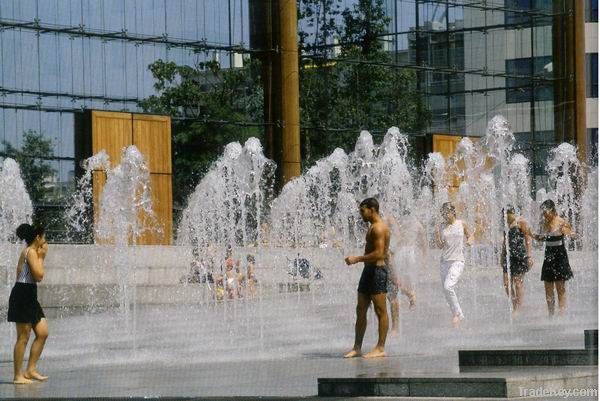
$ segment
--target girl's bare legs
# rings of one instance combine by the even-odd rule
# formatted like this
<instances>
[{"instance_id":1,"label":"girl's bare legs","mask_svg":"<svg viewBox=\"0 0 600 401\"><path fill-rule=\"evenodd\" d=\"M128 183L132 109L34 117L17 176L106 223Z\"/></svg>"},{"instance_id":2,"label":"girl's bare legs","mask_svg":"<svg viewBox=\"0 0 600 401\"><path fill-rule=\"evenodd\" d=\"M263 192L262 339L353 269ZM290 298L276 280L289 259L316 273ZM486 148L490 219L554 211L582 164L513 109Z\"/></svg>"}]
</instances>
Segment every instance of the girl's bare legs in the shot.
<instances>
[{"instance_id":1,"label":"girl's bare legs","mask_svg":"<svg viewBox=\"0 0 600 401\"><path fill-rule=\"evenodd\" d=\"M13 356L14 377L13 382L15 384L25 384L32 383L32 381L26 378L23 374L21 370L23 362L25 349L27 345L29 339L31 328L31 324L25 323L16 323L17 337L14 349Z\"/></svg>"},{"instance_id":2,"label":"girl's bare legs","mask_svg":"<svg viewBox=\"0 0 600 401\"><path fill-rule=\"evenodd\" d=\"M504 273L503 280L505 291L508 297L509 294L508 279L508 274L506 273ZM511 290L512 292L512 287Z\"/></svg>"},{"instance_id":3,"label":"girl's bare legs","mask_svg":"<svg viewBox=\"0 0 600 401\"><path fill-rule=\"evenodd\" d=\"M547 305L548 309L549 317L552 317L554 315L555 307L554 286L554 282L544 281L545 293Z\"/></svg>"},{"instance_id":4,"label":"girl's bare legs","mask_svg":"<svg viewBox=\"0 0 600 401\"><path fill-rule=\"evenodd\" d=\"M560 280L562 281L556 281L555 284L556 289L558 297L559 310L559 314L562 315L566 314L567 306L566 289L566 285L565 281Z\"/></svg>"},{"instance_id":5,"label":"girl's bare legs","mask_svg":"<svg viewBox=\"0 0 600 401\"><path fill-rule=\"evenodd\" d=\"M524 296L524 289L523 274L512 277L513 287L513 310L516 314L521 310L523 302Z\"/></svg>"},{"instance_id":6,"label":"girl's bare legs","mask_svg":"<svg viewBox=\"0 0 600 401\"><path fill-rule=\"evenodd\" d=\"M42 318L33 328L35 334L35 338L31 347L27 370L25 374L25 378L43 381L48 380L48 377L40 374L37 370L36 366L44 347L48 334L48 325L46 319Z\"/></svg>"},{"instance_id":7,"label":"girl's bare legs","mask_svg":"<svg viewBox=\"0 0 600 401\"><path fill-rule=\"evenodd\" d=\"M524 291L523 274L511 276L511 283L510 292L513 310L513 312L518 312L521 308L524 296ZM504 272L504 286L507 296L509 295L508 278L508 274Z\"/></svg>"}]
</instances>

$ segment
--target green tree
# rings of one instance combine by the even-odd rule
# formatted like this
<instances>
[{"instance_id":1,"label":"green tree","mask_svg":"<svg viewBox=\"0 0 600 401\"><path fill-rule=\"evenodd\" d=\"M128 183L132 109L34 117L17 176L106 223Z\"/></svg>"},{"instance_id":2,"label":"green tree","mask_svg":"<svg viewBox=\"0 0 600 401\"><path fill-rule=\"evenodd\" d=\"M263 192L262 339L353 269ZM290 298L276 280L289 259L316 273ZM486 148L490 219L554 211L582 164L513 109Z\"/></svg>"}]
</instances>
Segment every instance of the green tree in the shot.
<instances>
[{"instance_id":1,"label":"green tree","mask_svg":"<svg viewBox=\"0 0 600 401\"><path fill-rule=\"evenodd\" d=\"M422 98L416 89L416 75L414 71L390 66L392 56L381 46L388 22L382 0L358 0L352 8L343 8L343 0L297 0L299 13L299 37L301 53L305 56L300 65L300 98L303 160L305 166L310 166L318 159L331 153L336 146L349 151L354 144L360 129L382 132L393 125L407 132L422 132L430 120ZM242 141L251 136L262 137L263 127L243 127L244 123L263 122L263 94L256 63L240 69L221 70L218 62L204 62L192 67L159 60L149 66L156 81L154 85L159 94L143 100L140 105L144 111L172 115L174 182L174 201L183 205L187 196L208 168L222 152L225 145L232 141ZM340 54L334 54L334 39L339 41ZM243 124L230 124L232 120Z\"/></svg>"},{"instance_id":2,"label":"green tree","mask_svg":"<svg viewBox=\"0 0 600 401\"><path fill-rule=\"evenodd\" d=\"M340 12L339 0L329 0L326 7L316 0L302 0L305 6L300 15L302 25L312 28L313 35L300 35L301 44L308 56L301 66L301 124L303 128L304 150L308 165L328 154L337 146L350 151L360 130L382 131L394 125L407 132L422 132L429 122L430 114L426 109L423 97L417 90L417 74L412 70L392 66L392 55L384 49L383 43L389 19L386 15L383 0L358 0L352 8L347 8ZM331 53L336 44L333 40L339 40L339 56ZM333 29L331 19L340 21Z\"/></svg>"},{"instance_id":3,"label":"green tree","mask_svg":"<svg viewBox=\"0 0 600 401\"><path fill-rule=\"evenodd\" d=\"M154 87L161 94L151 96L139 103L145 112L171 115L172 119L174 186L174 202L182 205L201 177L222 152L225 145L233 140L242 142L252 136L262 137L262 128L258 128L251 123L262 121L262 89L255 73L253 63L242 68L222 70L219 63L213 61L198 64L194 67L177 65L173 62L159 60L148 66L156 81Z\"/></svg>"},{"instance_id":4,"label":"green tree","mask_svg":"<svg viewBox=\"0 0 600 401\"><path fill-rule=\"evenodd\" d=\"M5 149L4 153L8 157L12 158L19 164L23 180L30 197L34 204L45 203L48 192L46 182L55 175L56 171L46 159L53 157L53 148L52 141L43 137L42 135L33 130L29 130L23 133L23 143L20 150L16 148L5 140L2 143Z\"/></svg>"}]
</instances>

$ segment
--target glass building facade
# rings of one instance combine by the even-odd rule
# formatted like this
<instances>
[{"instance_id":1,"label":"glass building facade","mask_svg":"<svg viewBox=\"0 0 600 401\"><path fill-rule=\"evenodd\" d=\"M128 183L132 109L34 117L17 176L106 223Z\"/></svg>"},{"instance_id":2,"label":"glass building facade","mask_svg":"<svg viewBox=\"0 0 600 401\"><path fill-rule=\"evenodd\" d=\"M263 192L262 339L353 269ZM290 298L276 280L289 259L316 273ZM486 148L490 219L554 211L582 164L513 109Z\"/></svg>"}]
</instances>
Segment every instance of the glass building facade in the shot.
<instances>
[{"instance_id":1,"label":"glass building facade","mask_svg":"<svg viewBox=\"0 0 600 401\"><path fill-rule=\"evenodd\" d=\"M86 109L139 112L138 101L156 93L152 74L147 66L159 59L192 66L207 60L219 60L224 68L241 63L244 44L248 42L248 0L0 0L0 160L5 154L8 145L21 150L25 132L34 132L51 141L54 154L44 156L44 162L54 170L54 176L48 180L44 199L35 199L38 213L62 206L75 186L74 114Z\"/></svg>"},{"instance_id":2,"label":"glass building facade","mask_svg":"<svg viewBox=\"0 0 600 401\"><path fill-rule=\"evenodd\" d=\"M495 0L483 2L475 1L403 0L399 1L389 0L386 6L391 18L390 29L396 32L394 50L409 56L399 58L419 69L419 83L432 113L432 119L429 132L434 133L478 137L484 135L488 121L496 114L503 114L511 124L518 142L518 147L533 163L536 187L541 187L545 181L544 165L550 148L563 139L555 136L554 123L553 27L553 18L562 18L554 12L552 0Z\"/></svg>"},{"instance_id":3,"label":"glass building facade","mask_svg":"<svg viewBox=\"0 0 600 401\"><path fill-rule=\"evenodd\" d=\"M75 156L74 151L74 114L85 109L140 111L137 102L156 93L149 65L159 59L192 66L204 61L219 59L223 68L241 65L244 54L249 52L249 19L248 0L0 0L0 158L6 155L6 145L21 149L25 132L33 131L52 141L53 155L43 157L56 173L48 183L47 199L35 200L39 209L59 207L74 187ZM426 134L484 136L488 121L496 114L503 114L511 123L521 151L533 162L536 188L545 185L544 165L549 149L563 139L556 135L554 91L555 75L557 59L553 49L553 24L562 14L555 12L552 0L383 0L390 20L387 35L382 39L393 56L395 66L417 70L419 89L424 95L433 118ZM597 34L596 49L587 50L587 98L598 98ZM597 0L585 0L587 22L598 23ZM597 124L587 130L591 141L597 141ZM341 7L351 7L357 0L341 0Z\"/></svg>"}]
</instances>

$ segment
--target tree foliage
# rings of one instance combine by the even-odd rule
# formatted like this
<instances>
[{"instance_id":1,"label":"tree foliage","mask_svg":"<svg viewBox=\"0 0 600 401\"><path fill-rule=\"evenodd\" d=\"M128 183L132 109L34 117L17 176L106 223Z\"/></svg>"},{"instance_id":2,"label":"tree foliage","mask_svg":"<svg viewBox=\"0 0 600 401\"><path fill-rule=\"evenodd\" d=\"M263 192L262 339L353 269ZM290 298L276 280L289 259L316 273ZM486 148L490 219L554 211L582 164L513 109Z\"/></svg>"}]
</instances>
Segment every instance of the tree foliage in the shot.
<instances>
[{"instance_id":1,"label":"tree foliage","mask_svg":"<svg viewBox=\"0 0 600 401\"><path fill-rule=\"evenodd\" d=\"M5 149L6 156L12 158L19 164L23 180L32 202L35 204L45 203L48 192L47 185L48 180L52 178L56 172L51 165L46 159L53 157L53 150L52 141L43 137L42 135L33 130L28 130L23 133L23 143L20 149L16 148L7 141L2 142Z\"/></svg>"},{"instance_id":2,"label":"tree foliage","mask_svg":"<svg viewBox=\"0 0 600 401\"><path fill-rule=\"evenodd\" d=\"M262 120L262 89L259 81L255 77L255 66L251 64L243 68L222 70L218 62L200 63L193 67L158 60L149 66L156 81L154 87L161 94L150 96L139 103L142 109L148 112L170 115L172 119L174 186L174 202L183 203L187 195L193 190L199 179L222 152L225 145L233 140L242 142L250 136L260 136L263 130L243 124Z\"/></svg>"},{"instance_id":3,"label":"tree foliage","mask_svg":"<svg viewBox=\"0 0 600 401\"><path fill-rule=\"evenodd\" d=\"M411 70L389 67L392 55L382 47L388 21L383 0L358 0L352 8L344 8L342 0L298 0L300 53L305 56L300 60L300 98L303 160L305 166L310 166L318 159L331 153L336 146L349 151L361 129L384 131L392 125L408 132L421 132L429 120L421 95L416 90L416 74ZM263 95L256 63L240 69L221 70L219 62L204 62L192 67L159 60L149 66L156 81L155 87L159 94L143 100L140 106L147 112L167 114L173 117L174 200L182 203L209 166L222 152L225 145L232 141L242 141L251 136L262 137L262 128L251 128L228 124L223 121L263 122ZM334 40L340 43L337 54Z\"/></svg>"},{"instance_id":4,"label":"tree foliage","mask_svg":"<svg viewBox=\"0 0 600 401\"><path fill-rule=\"evenodd\" d=\"M322 21L320 27L315 29L312 35L300 35L305 55L301 70L301 121L306 158L309 164L328 154L337 146L350 151L360 130L383 131L392 126L397 126L405 132L423 132L431 116L426 109L423 97L417 90L417 76L413 70L391 67L392 54L384 49L383 43L389 19L386 15L383 0L360 0L351 8L340 10L339 0L330 0L326 3L316 0L301 0L304 6L301 10L307 27L314 27L317 21ZM331 24L332 20L341 21L337 24Z\"/></svg>"}]
</instances>

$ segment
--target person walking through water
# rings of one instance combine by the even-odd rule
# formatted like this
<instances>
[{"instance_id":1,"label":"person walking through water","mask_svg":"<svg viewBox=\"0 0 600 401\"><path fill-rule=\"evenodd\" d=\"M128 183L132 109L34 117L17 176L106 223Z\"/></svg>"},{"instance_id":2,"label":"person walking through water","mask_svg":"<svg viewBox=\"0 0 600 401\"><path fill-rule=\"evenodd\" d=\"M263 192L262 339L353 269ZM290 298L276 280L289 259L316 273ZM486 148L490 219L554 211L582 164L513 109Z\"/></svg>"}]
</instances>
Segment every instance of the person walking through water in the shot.
<instances>
[{"instance_id":1,"label":"person walking through water","mask_svg":"<svg viewBox=\"0 0 600 401\"><path fill-rule=\"evenodd\" d=\"M391 335L399 335L399 318L400 302L398 298L399 292L408 298L409 310L414 311L416 304L416 290L415 285L418 266L417 260L425 261L427 257L427 242L424 228L416 218L410 214L409 208L404 207L401 212L401 217L399 221L392 217L387 219L393 239L390 243L390 258L389 263L387 297L390 303L391 319Z\"/></svg>"},{"instance_id":2,"label":"person walking through water","mask_svg":"<svg viewBox=\"0 0 600 401\"><path fill-rule=\"evenodd\" d=\"M543 218L543 234L533 236L537 241L545 241L545 249L544 258L541 275L541 280L544 281L545 291L545 295L548 309L549 317L553 317L555 310L555 299L554 292L555 288L558 298L559 308L559 312L562 316L566 311L567 307L566 294L566 281L573 277L573 273L571 269L564 241L564 236L573 236L574 234L568 222L558 215L555 207L555 203L551 200L547 200L542 203L541 207Z\"/></svg>"},{"instance_id":3,"label":"person walking through water","mask_svg":"<svg viewBox=\"0 0 600 401\"><path fill-rule=\"evenodd\" d=\"M364 268L359 281L356 312L355 339L353 349L343 356L349 358L361 356L362 343L366 329L368 309L372 301L378 321L378 342L375 348L363 356L367 358L385 357L385 343L388 330L388 319L386 302L387 280L387 272L386 259L388 255L390 236L390 230L379 214L379 202L374 198L367 198L361 202L359 210L362 220L371 224L366 235L366 241L364 255L360 256L349 256L345 258L346 265L352 265L364 261Z\"/></svg>"},{"instance_id":4,"label":"person walking through water","mask_svg":"<svg viewBox=\"0 0 600 401\"><path fill-rule=\"evenodd\" d=\"M39 374L36 366L48 336L48 325L43 311L37 299L37 282L43 281L44 273L44 262L48 249L43 228L39 227L33 227L28 224L21 224L16 231L17 237L26 242L26 247L21 251L16 270L16 282L10 293L8 313L8 322L16 322L17 338L13 355L14 377L13 384L25 384L32 383L32 379L40 381L45 381L49 377ZM21 372L25 351L32 328L35 334L35 338L31 346L26 372Z\"/></svg>"},{"instance_id":5,"label":"person walking through water","mask_svg":"<svg viewBox=\"0 0 600 401\"><path fill-rule=\"evenodd\" d=\"M441 213L445 223L440 226L436 232L436 240L438 247L442 248L440 263L440 275L445 297L453 315L452 322L453 327L458 328L464 316L454 289L464 269L464 239L467 238L466 245L472 245L472 238L467 227L463 221L456 218L456 212L454 206L449 202L442 204Z\"/></svg>"},{"instance_id":6,"label":"person walking through water","mask_svg":"<svg viewBox=\"0 0 600 401\"><path fill-rule=\"evenodd\" d=\"M502 256L501 258L503 271L504 288L508 296L511 296L513 315L517 315L521 310L524 297L524 274L529 271L533 265L532 252L532 234L529 226L526 220L516 214L515 209L511 206L507 206L504 211L506 214L506 220L507 228L504 234ZM509 285L509 278L507 266L507 261L510 267L510 288ZM506 248L508 242L508 253ZM508 231L508 239L506 234Z\"/></svg>"}]
</instances>

